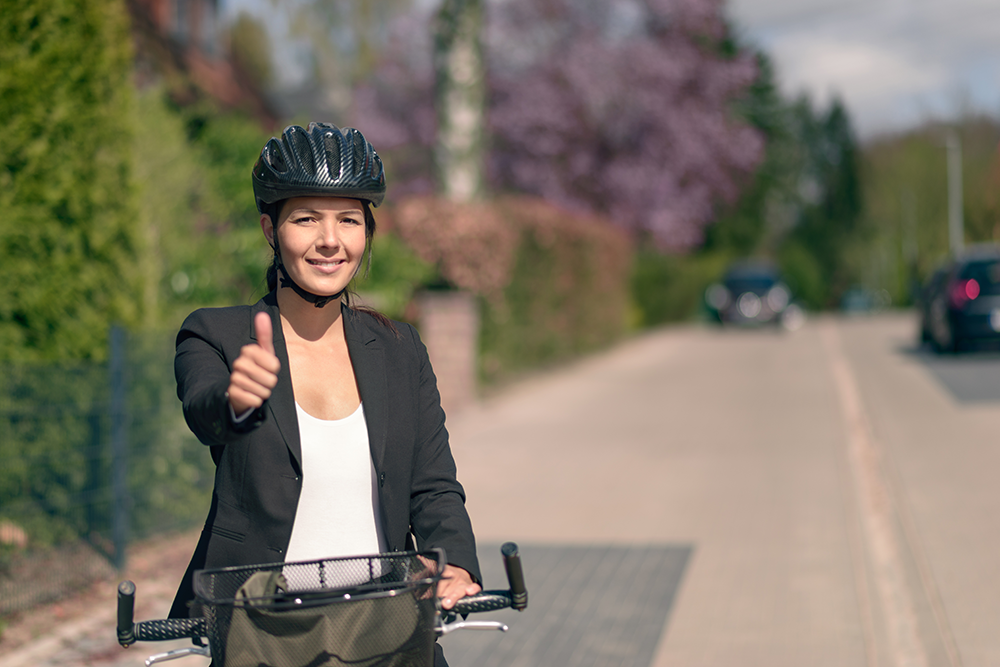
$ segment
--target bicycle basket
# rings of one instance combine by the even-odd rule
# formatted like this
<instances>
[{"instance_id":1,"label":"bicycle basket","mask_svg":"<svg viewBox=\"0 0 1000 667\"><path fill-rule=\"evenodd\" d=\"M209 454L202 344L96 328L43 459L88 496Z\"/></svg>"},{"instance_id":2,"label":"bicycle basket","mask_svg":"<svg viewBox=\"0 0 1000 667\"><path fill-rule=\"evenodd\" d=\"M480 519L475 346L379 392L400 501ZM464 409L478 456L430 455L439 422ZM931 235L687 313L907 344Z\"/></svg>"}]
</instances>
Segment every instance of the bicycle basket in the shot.
<instances>
[{"instance_id":1,"label":"bicycle basket","mask_svg":"<svg viewBox=\"0 0 1000 667\"><path fill-rule=\"evenodd\" d=\"M204 570L194 573L195 596L202 608L215 667L429 667L433 662L434 629L437 607L435 591L444 563L443 552L437 550L419 553L415 552Z\"/></svg>"}]
</instances>

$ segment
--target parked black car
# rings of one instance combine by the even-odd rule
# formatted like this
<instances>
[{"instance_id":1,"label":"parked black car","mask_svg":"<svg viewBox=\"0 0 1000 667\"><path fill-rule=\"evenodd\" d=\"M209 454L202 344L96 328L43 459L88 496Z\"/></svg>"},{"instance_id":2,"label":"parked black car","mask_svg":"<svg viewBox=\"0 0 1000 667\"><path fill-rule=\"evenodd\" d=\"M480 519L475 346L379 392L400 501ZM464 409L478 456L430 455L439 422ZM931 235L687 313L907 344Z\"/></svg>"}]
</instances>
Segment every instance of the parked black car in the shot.
<instances>
[{"instance_id":1,"label":"parked black car","mask_svg":"<svg viewBox=\"0 0 1000 667\"><path fill-rule=\"evenodd\" d=\"M780 325L790 329L797 329L804 321L804 311L794 300L792 293L777 267L768 262L756 261L743 261L730 266L721 281L708 287L705 293L706 308L713 319L723 324L751 326L768 325Z\"/></svg>"},{"instance_id":2,"label":"parked black car","mask_svg":"<svg viewBox=\"0 0 1000 667\"><path fill-rule=\"evenodd\" d=\"M950 264L937 268L920 288L916 296L916 305L918 313L919 333L919 344L931 343L932 339L931 332L931 305L934 300L935 295L941 291L942 286L950 271Z\"/></svg>"},{"instance_id":3,"label":"parked black car","mask_svg":"<svg viewBox=\"0 0 1000 667\"><path fill-rule=\"evenodd\" d=\"M971 248L937 271L928 281L922 293L920 308L920 340L929 341L937 352L953 352L963 349L967 343L989 340L1000 340L1000 246L987 245Z\"/></svg>"}]
</instances>

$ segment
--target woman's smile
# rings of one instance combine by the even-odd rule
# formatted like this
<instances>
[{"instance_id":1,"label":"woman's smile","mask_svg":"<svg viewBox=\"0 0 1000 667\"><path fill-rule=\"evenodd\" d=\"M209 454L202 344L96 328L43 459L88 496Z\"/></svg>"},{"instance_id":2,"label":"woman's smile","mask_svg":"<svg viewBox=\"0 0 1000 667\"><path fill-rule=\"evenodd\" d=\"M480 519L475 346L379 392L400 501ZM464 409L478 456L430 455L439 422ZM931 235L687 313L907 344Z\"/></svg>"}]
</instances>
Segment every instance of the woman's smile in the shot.
<instances>
[{"instance_id":1,"label":"woman's smile","mask_svg":"<svg viewBox=\"0 0 1000 667\"><path fill-rule=\"evenodd\" d=\"M323 260L307 259L306 262L321 271L332 273L341 267L341 265L345 263L345 260Z\"/></svg>"}]
</instances>

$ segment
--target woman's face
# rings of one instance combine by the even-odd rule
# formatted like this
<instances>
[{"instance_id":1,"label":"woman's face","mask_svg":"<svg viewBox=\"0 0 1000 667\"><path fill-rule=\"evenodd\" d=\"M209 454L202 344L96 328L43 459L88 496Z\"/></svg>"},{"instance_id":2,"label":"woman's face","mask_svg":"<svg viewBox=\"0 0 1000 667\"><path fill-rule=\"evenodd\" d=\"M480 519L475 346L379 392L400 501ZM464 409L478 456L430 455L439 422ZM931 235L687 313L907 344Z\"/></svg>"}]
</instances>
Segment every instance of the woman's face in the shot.
<instances>
[{"instance_id":1,"label":"woman's face","mask_svg":"<svg viewBox=\"0 0 1000 667\"><path fill-rule=\"evenodd\" d=\"M317 196L292 198L286 201L279 215L280 220L276 231L268 216L261 215L261 225L268 240L274 247L274 234L276 233L283 265L291 278L306 291L322 296L334 295L345 289L360 267L366 246L365 216L361 202L353 199Z\"/></svg>"}]
</instances>

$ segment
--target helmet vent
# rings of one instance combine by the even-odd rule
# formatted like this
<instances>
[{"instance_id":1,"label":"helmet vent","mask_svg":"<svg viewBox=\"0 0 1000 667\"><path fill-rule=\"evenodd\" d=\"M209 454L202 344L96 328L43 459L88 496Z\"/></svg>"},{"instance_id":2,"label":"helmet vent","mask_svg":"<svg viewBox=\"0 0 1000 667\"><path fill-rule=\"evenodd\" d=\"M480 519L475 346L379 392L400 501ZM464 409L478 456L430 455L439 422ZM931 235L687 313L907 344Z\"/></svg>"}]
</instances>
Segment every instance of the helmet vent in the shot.
<instances>
[{"instance_id":1,"label":"helmet vent","mask_svg":"<svg viewBox=\"0 0 1000 667\"><path fill-rule=\"evenodd\" d=\"M366 141L359 131L352 132L354 153L354 174L363 174L367 171L366 154Z\"/></svg>"},{"instance_id":2,"label":"helmet vent","mask_svg":"<svg viewBox=\"0 0 1000 667\"><path fill-rule=\"evenodd\" d=\"M299 165L307 175L311 176L316 173L316 167L315 160L311 159L313 153L309 138L304 132L292 130L285 133L290 144L289 149L291 154L297 158Z\"/></svg>"},{"instance_id":3,"label":"helmet vent","mask_svg":"<svg viewBox=\"0 0 1000 667\"><path fill-rule=\"evenodd\" d=\"M266 159L264 161L270 168L279 173L284 173L289 169L284 157L284 152L278 141L271 139L265 149L266 153Z\"/></svg>"},{"instance_id":4,"label":"helmet vent","mask_svg":"<svg viewBox=\"0 0 1000 667\"><path fill-rule=\"evenodd\" d=\"M340 133L328 132L323 132L324 149L330 178L334 181L338 181L341 173L341 151L340 147L341 141Z\"/></svg>"}]
</instances>

